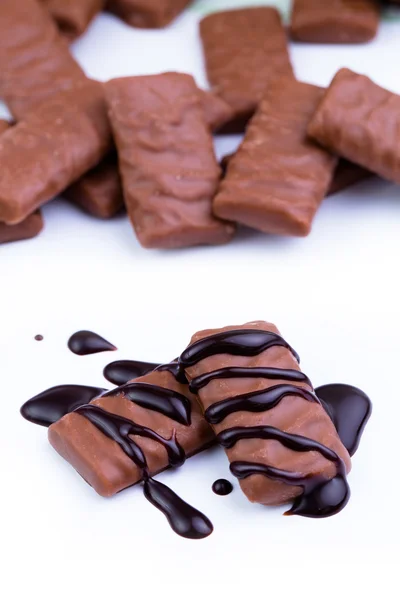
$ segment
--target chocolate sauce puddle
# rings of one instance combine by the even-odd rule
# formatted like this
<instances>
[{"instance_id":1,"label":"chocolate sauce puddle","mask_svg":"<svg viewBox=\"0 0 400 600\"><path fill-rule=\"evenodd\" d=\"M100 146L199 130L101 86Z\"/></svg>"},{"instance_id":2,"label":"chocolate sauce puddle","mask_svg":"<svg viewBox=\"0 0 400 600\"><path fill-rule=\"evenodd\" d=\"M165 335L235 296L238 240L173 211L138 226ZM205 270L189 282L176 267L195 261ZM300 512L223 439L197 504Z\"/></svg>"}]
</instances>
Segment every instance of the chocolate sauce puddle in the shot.
<instances>
[{"instance_id":1,"label":"chocolate sauce puddle","mask_svg":"<svg viewBox=\"0 0 400 600\"><path fill-rule=\"evenodd\" d=\"M286 513L316 518L331 516L342 510L347 503L350 496L350 492L346 478L346 469L342 460L334 451L314 440L305 437L287 433L273 427L260 426L227 429L218 434L217 439L224 447L231 448L240 440L254 438L277 441L293 451L300 452L316 451L336 465L336 476L329 480L319 475L315 475L306 477L298 473L285 471L265 464L237 461L230 464L231 471L237 478L242 479L254 475L261 475L302 489L302 494L296 498L291 509ZM316 394L300 386L283 383L261 390L226 399L210 406L205 412L205 419L212 424L221 423L226 417L238 411L264 412L273 408L286 396L299 396L308 401L322 403L334 422L339 433L347 440L348 446L355 450L370 412L365 396L361 391L361 399L355 394L356 399L354 411L355 417L351 419L351 423L345 418L346 392L342 387L320 388L321 402ZM180 358L181 365L186 368L195 365L203 359L219 354L228 354L236 356L255 356L269 348L280 346L287 348L299 363L298 355L281 336L272 332L252 330L235 330L215 334L195 342L184 351ZM247 377L274 379L286 379L310 384L309 380L301 373L294 375L293 370L228 368L207 373L194 379L191 385L192 391L197 391L215 379L224 378Z\"/></svg>"},{"instance_id":2,"label":"chocolate sauce puddle","mask_svg":"<svg viewBox=\"0 0 400 600\"><path fill-rule=\"evenodd\" d=\"M372 412L372 403L368 396L361 390L353 386L342 384L330 384L316 388L315 392L332 420L337 430L339 437L352 457L358 448L363 432Z\"/></svg>"},{"instance_id":3,"label":"chocolate sauce puddle","mask_svg":"<svg viewBox=\"0 0 400 600\"><path fill-rule=\"evenodd\" d=\"M82 330L73 334L68 341L68 348L74 353L78 355L88 355L106 351L115 351L117 348L112 344L97 334L90 331Z\"/></svg>"},{"instance_id":4,"label":"chocolate sauce puddle","mask_svg":"<svg viewBox=\"0 0 400 600\"><path fill-rule=\"evenodd\" d=\"M104 369L103 372L105 379L118 386L123 385L129 381L142 376L152 371L159 366L159 363L153 363L140 361L126 360L120 360L109 363Z\"/></svg>"},{"instance_id":5,"label":"chocolate sauce puddle","mask_svg":"<svg viewBox=\"0 0 400 600\"><path fill-rule=\"evenodd\" d=\"M149 438L161 444L167 452L170 467L177 467L182 465L185 460L185 452L176 439L175 434L169 439L164 438L152 430L137 424L132 421L108 412L94 405L86 405L78 408L75 412L85 417L105 435L117 443L125 453L143 473L144 484L143 489L145 497L149 501L165 515L172 529L180 536L191 539L203 539L213 532L213 525L206 516L183 500L167 486L155 480L149 476L146 458L139 445L131 439L131 435Z\"/></svg>"},{"instance_id":6,"label":"chocolate sauce puddle","mask_svg":"<svg viewBox=\"0 0 400 600\"><path fill-rule=\"evenodd\" d=\"M124 385L111 391L104 395L105 397L110 396L114 396L120 392L125 398L146 409L153 410L158 412L184 425L190 426L191 422L191 405L189 399L184 395L172 390L148 383L137 382L133 382Z\"/></svg>"},{"instance_id":7,"label":"chocolate sauce puddle","mask_svg":"<svg viewBox=\"0 0 400 600\"><path fill-rule=\"evenodd\" d=\"M80 406L87 404L95 398L101 395L106 391L102 388L92 387L80 385L59 385L51 388L37 395L23 404L20 410L22 416L27 420L35 424L48 427L57 421L65 415L73 411Z\"/></svg>"},{"instance_id":8,"label":"chocolate sauce puddle","mask_svg":"<svg viewBox=\"0 0 400 600\"><path fill-rule=\"evenodd\" d=\"M233 490L233 486L231 482L225 479L219 479L214 482L212 486L212 490L216 495L225 496L230 494Z\"/></svg>"}]
</instances>

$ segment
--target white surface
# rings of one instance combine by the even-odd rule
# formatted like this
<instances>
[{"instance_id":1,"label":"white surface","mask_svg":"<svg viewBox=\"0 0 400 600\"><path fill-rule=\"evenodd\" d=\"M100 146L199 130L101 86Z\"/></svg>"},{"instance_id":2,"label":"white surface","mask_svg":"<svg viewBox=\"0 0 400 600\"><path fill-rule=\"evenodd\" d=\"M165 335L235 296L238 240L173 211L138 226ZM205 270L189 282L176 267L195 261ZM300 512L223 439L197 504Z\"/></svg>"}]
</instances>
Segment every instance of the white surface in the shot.
<instances>
[{"instance_id":1,"label":"white surface","mask_svg":"<svg viewBox=\"0 0 400 600\"><path fill-rule=\"evenodd\" d=\"M400 400L397 382L400 327L399 318L400 188L375 179L325 201L316 219L312 234L306 239L281 239L243 230L230 246L169 252L141 250L125 217L100 223L59 199L45 207L46 230L37 240L0 247L1 315L0 365L2 415L0 465L2 496L1 546L5 553L0 589L11 586L5 598L14 598L22 591L30 597L84 597L83 590L118 599L121 589L125 596L153 598L157 589L167 598L197 598L201 589L213 598L223 583L225 597L261 597L288 598L290 592L300 598L352 597L350 591L377 593L389 599L398 597L398 583L394 583L399 549L398 474ZM27 423L18 415L21 403L44 389L62 383L105 385L101 371L108 361L123 358L166 361L179 353L196 329L240 323L255 319L273 320L302 357L303 369L317 385L330 382L347 382L363 388L373 399L374 410L351 473L352 500L339 516L324 521L281 517L283 510L250 505L238 489L224 499L211 493L211 482L224 475L232 480L223 451L213 450L188 461L182 469L159 477L210 517L216 527L212 536L200 542L186 541L173 534L161 514L144 500L140 488L129 490L108 501L98 497L46 442L46 430ZM85 38L75 44L74 53L90 75L100 78L173 69L193 72L200 84L206 84L196 30L196 13L192 11L165 32L134 31L108 15L98 18ZM377 41L363 47L291 47L298 78L326 85L339 66L349 66L400 92L400 23L385 23ZM118 346L119 352L80 357L71 354L65 345L70 334L81 328L96 330ZM230 149L230 141L217 140L220 154ZM44 334L43 343L32 340L36 333ZM249 587L244 595L240 588L246 581ZM58 575L58 592L51 587Z\"/></svg>"}]
</instances>

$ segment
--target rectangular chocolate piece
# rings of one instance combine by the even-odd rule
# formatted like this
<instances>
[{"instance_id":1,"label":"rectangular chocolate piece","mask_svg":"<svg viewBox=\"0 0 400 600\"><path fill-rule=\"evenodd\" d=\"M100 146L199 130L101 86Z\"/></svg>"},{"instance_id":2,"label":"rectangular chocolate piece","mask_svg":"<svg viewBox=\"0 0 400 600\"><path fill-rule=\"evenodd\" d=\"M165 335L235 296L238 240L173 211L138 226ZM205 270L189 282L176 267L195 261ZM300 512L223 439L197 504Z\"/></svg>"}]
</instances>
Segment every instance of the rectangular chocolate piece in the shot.
<instances>
[{"instance_id":1,"label":"rectangular chocolate piece","mask_svg":"<svg viewBox=\"0 0 400 600\"><path fill-rule=\"evenodd\" d=\"M43 221L41 213L37 211L20 223L16 225L7 225L0 222L0 244L23 240L32 238L38 235L43 228Z\"/></svg>"},{"instance_id":2,"label":"rectangular chocolate piece","mask_svg":"<svg viewBox=\"0 0 400 600\"><path fill-rule=\"evenodd\" d=\"M146 28L160 28L164 27L174 20L193 0L109 0L107 8L116 14L133 27Z\"/></svg>"},{"instance_id":3,"label":"rectangular chocolate piece","mask_svg":"<svg viewBox=\"0 0 400 600\"><path fill-rule=\"evenodd\" d=\"M294 0L292 10L290 32L293 40L311 43L363 43L371 40L376 36L380 19L380 11L378 1L371 0Z\"/></svg>"},{"instance_id":4,"label":"rectangular chocolate piece","mask_svg":"<svg viewBox=\"0 0 400 600\"><path fill-rule=\"evenodd\" d=\"M340 159L333 177L333 179L327 195L332 195L343 191L369 178L373 175L370 171L356 164L345 159Z\"/></svg>"},{"instance_id":5,"label":"rectangular chocolate piece","mask_svg":"<svg viewBox=\"0 0 400 600\"><path fill-rule=\"evenodd\" d=\"M227 11L212 14L204 18L200 24L200 29L208 78L214 92L225 100L235 111L237 117L249 118L254 112L265 90L276 77L293 75L288 52L286 34L278 11L274 8L261 7Z\"/></svg>"},{"instance_id":6,"label":"rectangular chocolate piece","mask_svg":"<svg viewBox=\"0 0 400 600\"><path fill-rule=\"evenodd\" d=\"M83 34L92 20L98 13L104 9L107 0L42 0L53 18L56 22L62 34L71 40L76 38Z\"/></svg>"},{"instance_id":7,"label":"rectangular chocolate piece","mask_svg":"<svg viewBox=\"0 0 400 600\"><path fill-rule=\"evenodd\" d=\"M400 183L400 96L378 86L367 77L353 72L347 69L341 69L334 77L308 127L309 135L330 150L347 159L358 164L388 180Z\"/></svg>"},{"instance_id":8,"label":"rectangular chocolate piece","mask_svg":"<svg viewBox=\"0 0 400 600\"><path fill-rule=\"evenodd\" d=\"M229 104L212 92L200 89L198 91L200 97L200 101L203 106L206 122L212 132L217 131L231 122L234 117L234 111L229 105Z\"/></svg>"},{"instance_id":9,"label":"rectangular chocolate piece","mask_svg":"<svg viewBox=\"0 0 400 600\"><path fill-rule=\"evenodd\" d=\"M109 219L118 213L124 207L122 186L118 168L117 156L113 153L100 162L96 167L87 173L80 179L63 192L63 196L70 201L79 206L85 211L94 216L105 219Z\"/></svg>"},{"instance_id":10,"label":"rectangular chocolate piece","mask_svg":"<svg viewBox=\"0 0 400 600\"><path fill-rule=\"evenodd\" d=\"M350 470L351 462L347 451L340 440L332 421L314 394L309 380L301 373L295 353L280 335L275 326L262 320L237 326L201 331L193 336L189 347L181 356L180 360L193 387L197 387L199 399L206 417L226 449L233 472L247 470L250 474L254 465L261 465L256 474L251 474L240 480L240 486L250 501L268 505L277 505L285 503L301 494L303 489L294 483L289 485L284 479L296 480L317 478L321 481L327 481L338 475L338 465L314 448L308 451L290 448L290 443L321 444L332 451L343 461L346 472Z\"/></svg>"},{"instance_id":11,"label":"rectangular chocolate piece","mask_svg":"<svg viewBox=\"0 0 400 600\"><path fill-rule=\"evenodd\" d=\"M207 126L197 87L191 76L177 73L167 73L158 75L112 79L105 87L111 121L118 153L126 206L140 243L147 248L173 248L201 244L213 244L224 243L230 240L234 232L234 227L213 217L211 207L212 200L217 188L220 172L214 153L212 136Z\"/></svg>"},{"instance_id":12,"label":"rectangular chocolate piece","mask_svg":"<svg viewBox=\"0 0 400 600\"><path fill-rule=\"evenodd\" d=\"M9 224L18 224L40 206L60 193L73 182L98 163L108 151L111 142L104 111L103 98L92 94L95 88L90 87L91 102L85 97L85 111L81 105L75 107L60 94L56 100L42 106L25 120L20 122L0 136L0 161L1 167L0 190L0 221Z\"/></svg>"},{"instance_id":13,"label":"rectangular chocolate piece","mask_svg":"<svg viewBox=\"0 0 400 600\"><path fill-rule=\"evenodd\" d=\"M191 394L187 385L179 383L171 372L156 370L123 386L110 395L104 396L92 401L91 405L97 406L114 415L118 415L141 426L146 427L169 441L174 435L188 457L199 452L212 444L214 440L214 434L203 418L196 397ZM86 418L80 414L71 412L49 427L49 441L59 454L68 461L89 484L102 496L110 496L140 481L143 475L142 471L117 443L108 437ZM181 403L180 394L189 409L190 421L189 426L155 409L146 408L144 402L150 393L159 398L158 404L162 406L165 401L162 396L166 389L170 395L177 393L178 397L174 407ZM155 440L140 436L132 436L144 453L150 474L154 475L167 468L169 461L165 448ZM129 399L129 395L138 399L137 403ZM172 402L167 398L170 407Z\"/></svg>"},{"instance_id":14,"label":"rectangular chocolate piece","mask_svg":"<svg viewBox=\"0 0 400 600\"><path fill-rule=\"evenodd\" d=\"M322 96L323 90L315 86L298 82L291 78L283 78L270 84L256 113L249 125L243 142L229 162L226 175L214 200L214 212L217 216L244 224L267 233L303 236L309 233L316 212L327 192L337 163L337 158L307 138L306 131L308 123Z\"/></svg>"},{"instance_id":15,"label":"rectangular chocolate piece","mask_svg":"<svg viewBox=\"0 0 400 600\"><path fill-rule=\"evenodd\" d=\"M61 35L45 7L36 0L0 0L0 95L5 101L14 117L19 120L25 117L31 110L58 93L69 90L87 81L85 74L70 53L66 41Z\"/></svg>"}]
</instances>

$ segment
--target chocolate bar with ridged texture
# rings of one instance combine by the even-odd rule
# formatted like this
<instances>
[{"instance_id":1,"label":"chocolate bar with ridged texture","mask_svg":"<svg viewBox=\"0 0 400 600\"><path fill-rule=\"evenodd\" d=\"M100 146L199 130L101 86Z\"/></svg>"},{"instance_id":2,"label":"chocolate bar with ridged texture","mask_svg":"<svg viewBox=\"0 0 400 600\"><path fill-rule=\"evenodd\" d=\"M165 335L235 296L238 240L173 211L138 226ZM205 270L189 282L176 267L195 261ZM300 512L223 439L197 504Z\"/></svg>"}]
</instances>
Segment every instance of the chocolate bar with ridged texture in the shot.
<instances>
[{"instance_id":1,"label":"chocolate bar with ridged texture","mask_svg":"<svg viewBox=\"0 0 400 600\"><path fill-rule=\"evenodd\" d=\"M341 69L335 76L320 103L308 126L308 134L329 150L395 183L400 183L400 96L393 93L377 85L364 75L360 75L348 69Z\"/></svg>"},{"instance_id":2,"label":"chocolate bar with ridged texture","mask_svg":"<svg viewBox=\"0 0 400 600\"><path fill-rule=\"evenodd\" d=\"M0 222L0 244L8 243L18 241L29 239L37 236L43 230L43 219L40 211L37 211L29 216L22 222L16 225L7 225Z\"/></svg>"},{"instance_id":3,"label":"chocolate bar with ridged texture","mask_svg":"<svg viewBox=\"0 0 400 600\"><path fill-rule=\"evenodd\" d=\"M212 213L212 200L219 182L220 170L215 157L212 137L206 122L203 108L195 82L191 76L178 73L165 73L158 75L122 78L109 81L105 86L109 112L118 153L126 207L140 243L147 248L174 248L202 244L216 244L228 242L234 234L233 226L214 217Z\"/></svg>"},{"instance_id":4,"label":"chocolate bar with ridged texture","mask_svg":"<svg viewBox=\"0 0 400 600\"><path fill-rule=\"evenodd\" d=\"M300 371L298 355L282 337L275 326L262 320L241 325L201 331L194 335L189 346L182 354L179 360L189 380L191 391L197 393L207 421L211 424L220 443L225 447L232 471L240 480L241 488L250 501L268 505L278 505L296 499L291 512L311 516L326 516L341 509L348 499L347 473L351 467L350 457L342 443L331 419L314 393L310 380Z\"/></svg>"},{"instance_id":5,"label":"chocolate bar with ridged texture","mask_svg":"<svg viewBox=\"0 0 400 600\"><path fill-rule=\"evenodd\" d=\"M116 14L126 22L134 27L145 28L160 28L164 27L170 23L189 5L192 0L109 0L107 8Z\"/></svg>"},{"instance_id":6,"label":"chocolate bar with ridged texture","mask_svg":"<svg viewBox=\"0 0 400 600\"><path fill-rule=\"evenodd\" d=\"M39 108L0 136L0 161L1 167L0 190L0 221L9 224L18 224L43 204L57 195L99 162L109 150L111 143L111 133L108 127L103 94L96 94L97 86L90 85L89 89L82 92L82 105L75 105L61 94Z\"/></svg>"},{"instance_id":7,"label":"chocolate bar with ridged texture","mask_svg":"<svg viewBox=\"0 0 400 600\"><path fill-rule=\"evenodd\" d=\"M206 16L200 23L200 30L208 78L214 92L224 99L235 111L237 119L248 119L254 112L265 90L273 79L282 76L293 76L287 45L287 39L278 10L270 7L259 7L220 12Z\"/></svg>"},{"instance_id":8,"label":"chocolate bar with ridged texture","mask_svg":"<svg viewBox=\"0 0 400 600\"><path fill-rule=\"evenodd\" d=\"M0 95L6 102L13 116L19 120L42 103L60 92L71 90L87 81L85 74L69 52L67 43L60 33L44 5L35 0L0 0Z\"/></svg>"},{"instance_id":9,"label":"chocolate bar with ridged texture","mask_svg":"<svg viewBox=\"0 0 400 600\"><path fill-rule=\"evenodd\" d=\"M380 19L380 12L379 3L375 0L330 0L326 1L316 0L294 0L292 9L290 30L291 38L294 40L311 43L340 43L344 44L368 42L376 36Z\"/></svg>"},{"instance_id":10,"label":"chocolate bar with ridged texture","mask_svg":"<svg viewBox=\"0 0 400 600\"><path fill-rule=\"evenodd\" d=\"M69 40L73 40L83 34L95 16L104 9L107 0L67 0L42 0L53 18L56 22L62 34L66 36Z\"/></svg>"},{"instance_id":11,"label":"chocolate bar with ridged texture","mask_svg":"<svg viewBox=\"0 0 400 600\"><path fill-rule=\"evenodd\" d=\"M171 453L180 448L186 457L197 453L214 443L214 434L202 416L198 402L185 383L181 383L172 363L172 368L168 365L129 382L125 385L92 401L89 406L93 410L100 409L97 415L93 412L95 421L98 416L104 424L104 418L118 416L125 420L118 422L116 426L128 428L133 432L131 437L137 444L135 459L140 457L147 474L154 475L166 469L170 463ZM90 410L81 412L79 411L67 414L49 428L49 440L52 445L101 496L110 496L142 480L143 470L124 451L119 444L109 437L90 420ZM100 410L107 411L105 416Z\"/></svg>"},{"instance_id":12,"label":"chocolate bar with ridged texture","mask_svg":"<svg viewBox=\"0 0 400 600\"><path fill-rule=\"evenodd\" d=\"M226 175L214 200L214 212L217 216L243 224L268 233L303 236L309 233L316 212L327 193L337 162L336 157L307 138L306 132L308 123L316 109L323 93L321 88L296 81L291 78L283 78L270 84L255 115L248 126L244 140L236 153L229 161Z\"/></svg>"}]
</instances>

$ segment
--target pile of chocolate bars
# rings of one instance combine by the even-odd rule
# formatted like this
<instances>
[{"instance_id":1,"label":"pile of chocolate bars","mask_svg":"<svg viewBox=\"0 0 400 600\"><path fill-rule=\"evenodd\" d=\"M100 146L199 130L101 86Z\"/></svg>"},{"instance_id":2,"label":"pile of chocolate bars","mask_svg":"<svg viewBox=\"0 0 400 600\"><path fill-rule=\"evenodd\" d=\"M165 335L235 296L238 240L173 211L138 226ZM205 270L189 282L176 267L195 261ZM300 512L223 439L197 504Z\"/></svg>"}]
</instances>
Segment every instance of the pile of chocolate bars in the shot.
<instances>
[{"instance_id":1,"label":"pile of chocolate bars","mask_svg":"<svg viewBox=\"0 0 400 600\"><path fill-rule=\"evenodd\" d=\"M232 239L239 223L267 233L301 236L309 234L316 211L325 197L375 173L400 184L399 126L400 118L400 97L375 85L367 78L345 69L338 73L327 90L295 80L289 57L287 33L275 8L267 7L232 10L209 15L199 24L211 93L198 88L190 74L176 73L120 78L103 84L88 79L69 51L67 41L83 32L94 15L105 7L105 0L70 1L50 0L0 0L0 96L7 104L16 123L0 123L0 243L35 236L42 228L41 206L60 194L97 217L110 218L125 206L139 241L145 248L174 248L202 244L222 244ZM293 40L323 43L361 43L375 37L381 12L375 0L294 0L290 33ZM136 27L163 27L190 3L186 0L111 0L106 6ZM218 165L214 152L212 132L242 132L245 136L237 152Z\"/></svg>"},{"instance_id":2,"label":"pile of chocolate bars","mask_svg":"<svg viewBox=\"0 0 400 600\"><path fill-rule=\"evenodd\" d=\"M178 359L164 365L123 361L112 362L105 370L105 377L123 384L111 391L75 386L52 388L25 403L21 410L23 417L35 423L49 426L49 442L100 495L108 497L141 481L147 499L165 514L174 530L185 537L200 538L210 534L213 526L207 517L186 503L169 488L152 477L169 467L180 467L186 459L218 442L226 450L232 474L239 479L242 490L250 501L267 505L293 504L287 514L311 517L328 517L344 509L350 494L347 479L351 461L371 412L371 402L361 390L347 385L333 384L314 389L308 377L300 371L299 357L273 324L261 321L197 332ZM218 480L212 490L224 494L232 490L232 484Z\"/></svg>"}]
</instances>

